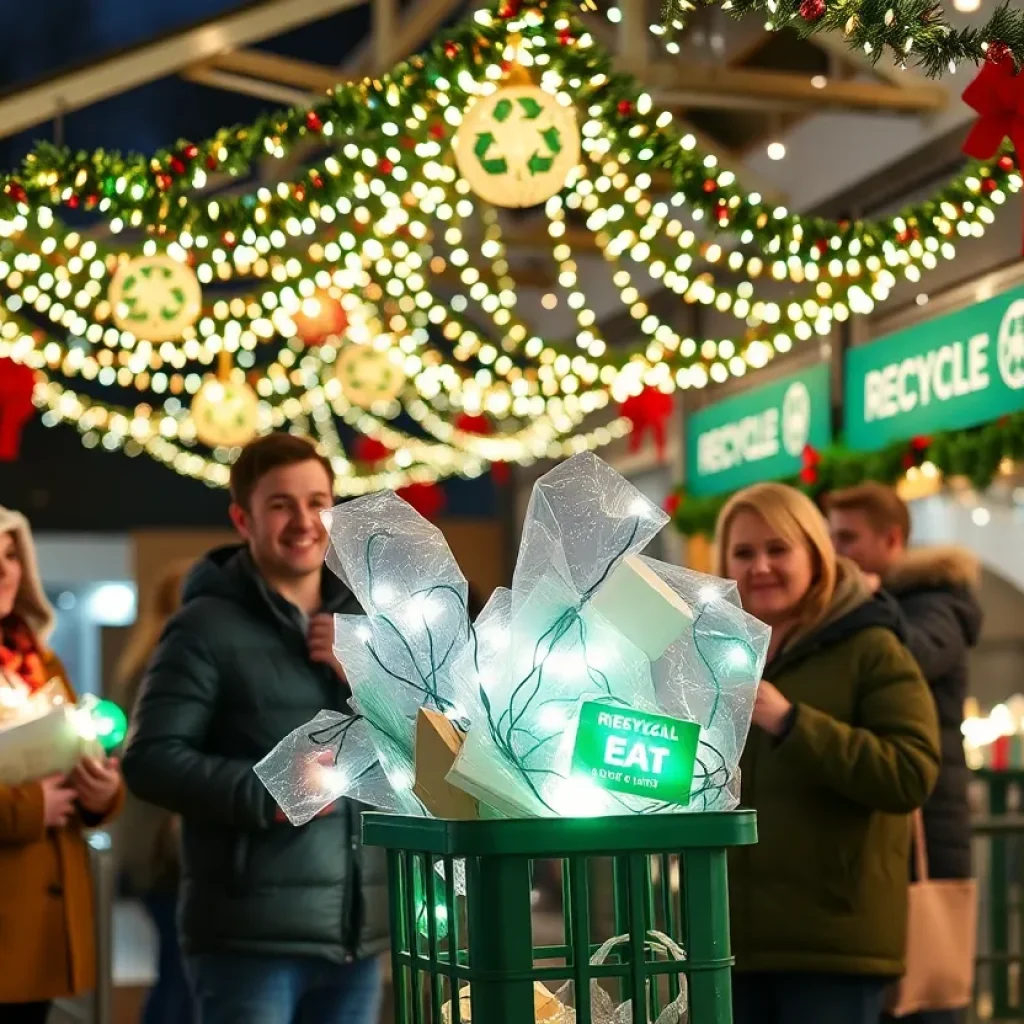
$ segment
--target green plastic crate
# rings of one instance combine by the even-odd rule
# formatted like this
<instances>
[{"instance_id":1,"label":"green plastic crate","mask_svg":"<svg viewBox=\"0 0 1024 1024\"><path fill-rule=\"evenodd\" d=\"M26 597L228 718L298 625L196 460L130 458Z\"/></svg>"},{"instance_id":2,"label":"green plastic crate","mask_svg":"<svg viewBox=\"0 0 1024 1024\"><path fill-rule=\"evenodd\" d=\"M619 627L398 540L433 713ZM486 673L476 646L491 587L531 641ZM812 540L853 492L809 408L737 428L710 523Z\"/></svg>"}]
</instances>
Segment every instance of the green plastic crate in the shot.
<instances>
[{"instance_id":1,"label":"green plastic crate","mask_svg":"<svg viewBox=\"0 0 1024 1024\"><path fill-rule=\"evenodd\" d=\"M576 1024L594 1024L591 982L598 982L616 1004L632 1000L632 1024L650 1024L679 995L682 976L688 981L689 1024L732 1024L731 955L728 910L727 849L756 842L755 813L741 812L574 819L449 821L370 813L363 816L364 843L387 850L392 938L393 986L396 1024L465 1024L465 1004L457 995L468 985L472 1024L534 1024L534 983L541 982L554 994L570 984ZM562 862L560 943L534 941L531 898L535 864L552 859ZM684 961L661 955L646 941L653 930L667 935L685 950ZM617 935L628 937L602 966L590 962L601 942ZM465 897L455 894L456 861L465 863ZM598 923L602 904L610 908L603 924Z\"/></svg>"}]
</instances>

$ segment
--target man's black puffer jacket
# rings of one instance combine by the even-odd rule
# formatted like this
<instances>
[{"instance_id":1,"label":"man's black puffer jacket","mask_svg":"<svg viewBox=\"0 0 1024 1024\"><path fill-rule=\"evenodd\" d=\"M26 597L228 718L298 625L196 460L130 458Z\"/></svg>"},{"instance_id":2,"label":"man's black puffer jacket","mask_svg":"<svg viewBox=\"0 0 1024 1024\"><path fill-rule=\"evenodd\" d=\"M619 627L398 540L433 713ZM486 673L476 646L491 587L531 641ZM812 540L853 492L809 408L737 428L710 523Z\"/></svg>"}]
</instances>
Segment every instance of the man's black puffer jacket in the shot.
<instances>
[{"instance_id":1,"label":"man's black puffer jacket","mask_svg":"<svg viewBox=\"0 0 1024 1024\"><path fill-rule=\"evenodd\" d=\"M360 805L342 799L331 812L300 828L276 821L275 806L252 767L289 733L308 722L322 709L346 710L347 688L329 667L310 662L302 614L265 584L245 547L215 550L194 569L184 588L184 607L169 623L144 681L123 766L128 785L137 796L182 816L183 853L180 919L184 949L189 954L216 952L321 958L337 963L375 955L387 947L387 887L383 854L360 844ZM324 572L324 611L360 613L357 600L331 573Z\"/></svg>"},{"instance_id":2,"label":"man's black puffer jacket","mask_svg":"<svg viewBox=\"0 0 1024 1024\"><path fill-rule=\"evenodd\" d=\"M971 876L971 831L968 793L970 774L966 764L961 731L964 703L968 690L968 652L978 642L982 625L982 613L977 594L981 568L976 558L966 550L953 547L925 547L911 549L884 577L884 586L896 598L902 613L906 646L917 661L932 691L939 716L942 760L939 779L923 811L931 876L938 878L965 878Z\"/></svg>"}]
</instances>

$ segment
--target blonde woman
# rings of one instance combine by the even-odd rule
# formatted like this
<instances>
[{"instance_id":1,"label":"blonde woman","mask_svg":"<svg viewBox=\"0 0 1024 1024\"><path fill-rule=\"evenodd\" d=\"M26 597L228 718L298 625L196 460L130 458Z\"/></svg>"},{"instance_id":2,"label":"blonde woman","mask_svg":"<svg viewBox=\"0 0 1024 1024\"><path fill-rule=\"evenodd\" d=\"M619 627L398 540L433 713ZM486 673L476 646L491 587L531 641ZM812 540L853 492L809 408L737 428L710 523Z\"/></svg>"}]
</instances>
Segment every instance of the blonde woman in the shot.
<instances>
[{"instance_id":1,"label":"blonde woman","mask_svg":"<svg viewBox=\"0 0 1024 1024\"><path fill-rule=\"evenodd\" d=\"M909 848L908 814L923 804L936 780L939 761L936 713L925 680L899 638L899 615L885 596L874 596L857 567L835 555L825 522L814 504L798 490L772 483L754 486L735 495L722 510L717 527L718 572L736 581L745 608L773 628L768 660L755 704L753 728L742 761L742 804L758 811L759 844L737 854L730 868L735 953L735 1024L877 1024L886 987L904 968Z\"/></svg>"},{"instance_id":2,"label":"blonde woman","mask_svg":"<svg viewBox=\"0 0 1024 1024\"><path fill-rule=\"evenodd\" d=\"M158 945L157 979L148 996L140 1024L186 1024L192 1019L191 1000L178 939L176 909L180 873L179 832L177 819L172 813L139 800L129 793L119 822L116 846L122 885L127 894L141 900L157 933ZM147 607L139 617L117 666L115 690L112 695L127 715L131 715L148 662L169 619L180 608L182 585L190 563L178 563L165 571L158 581Z\"/></svg>"},{"instance_id":3,"label":"blonde woman","mask_svg":"<svg viewBox=\"0 0 1024 1024\"><path fill-rule=\"evenodd\" d=\"M11 786L0 784L0 1020L7 1024L41 1024L47 1019L51 1001L92 990L96 984L95 929L92 880L83 831L106 822L119 808L124 789L116 760L87 758L68 776ZM30 528L24 516L0 506L0 679L4 685L36 692L48 687L60 688L65 699L75 700L62 665L46 644L53 625L53 612L41 585Z\"/></svg>"}]
</instances>

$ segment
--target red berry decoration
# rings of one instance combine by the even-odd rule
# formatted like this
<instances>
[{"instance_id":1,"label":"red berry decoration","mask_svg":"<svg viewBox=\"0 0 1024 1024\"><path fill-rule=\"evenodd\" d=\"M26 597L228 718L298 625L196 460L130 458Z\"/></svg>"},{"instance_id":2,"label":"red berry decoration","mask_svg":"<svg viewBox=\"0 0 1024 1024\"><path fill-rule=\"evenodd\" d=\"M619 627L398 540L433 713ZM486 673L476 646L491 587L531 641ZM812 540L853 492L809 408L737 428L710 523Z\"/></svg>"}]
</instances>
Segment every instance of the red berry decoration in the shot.
<instances>
[{"instance_id":1,"label":"red berry decoration","mask_svg":"<svg viewBox=\"0 0 1024 1024\"><path fill-rule=\"evenodd\" d=\"M169 161L169 165L174 174L180 175L185 173L186 169L186 165L180 157L176 156L172 156Z\"/></svg>"},{"instance_id":2,"label":"red berry decoration","mask_svg":"<svg viewBox=\"0 0 1024 1024\"><path fill-rule=\"evenodd\" d=\"M703 184L703 188L706 193L714 193L718 188L718 184L716 180L712 179L706 179Z\"/></svg>"},{"instance_id":3,"label":"red berry decoration","mask_svg":"<svg viewBox=\"0 0 1024 1024\"><path fill-rule=\"evenodd\" d=\"M500 7L498 13L500 17L507 20L513 18L518 14L520 5L520 0L506 0Z\"/></svg>"},{"instance_id":4,"label":"red berry decoration","mask_svg":"<svg viewBox=\"0 0 1024 1024\"><path fill-rule=\"evenodd\" d=\"M446 133L443 123L438 122L431 125L428 130L428 133L433 139L440 140L444 138Z\"/></svg>"},{"instance_id":5,"label":"red berry decoration","mask_svg":"<svg viewBox=\"0 0 1024 1024\"><path fill-rule=\"evenodd\" d=\"M820 238L814 244L814 248L819 255L823 257L828 250L829 244L827 240L823 238Z\"/></svg>"},{"instance_id":6,"label":"red berry decoration","mask_svg":"<svg viewBox=\"0 0 1024 1024\"><path fill-rule=\"evenodd\" d=\"M159 189L166 191L171 188L173 184L173 179L171 175L166 173L160 173L156 175L156 183Z\"/></svg>"},{"instance_id":7,"label":"red berry decoration","mask_svg":"<svg viewBox=\"0 0 1024 1024\"><path fill-rule=\"evenodd\" d=\"M1013 170L1015 165L1012 157L1008 155L1002 155L997 162L998 167L1002 170L1008 172Z\"/></svg>"},{"instance_id":8,"label":"red berry decoration","mask_svg":"<svg viewBox=\"0 0 1024 1024\"><path fill-rule=\"evenodd\" d=\"M820 19L826 13L826 0L802 0L799 10L800 15L805 21L814 22Z\"/></svg>"},{"instance_id":9,"label":"red berry decoration","mask_svg":"<svg viewBox=\"0 0 1024 1024\"><path fill-rule=\"evenodd\" d=\"M323 128L323 121L314 110L309 110L306 115L306 126L310 131L319 133Z\"/></svg>"},{"instance_id":10,"label":"red berry decoration","mask_svg":"<svg viewBox=\"0 0 1024 1024\"><path fill-rule=\"evenodd\" d=\"M447 41L444 46L444 56L450 60L454 60L458 55L460 51L459 45L453 41Z\"/></svg>"},{"instance_id":11,"label":"red berry decoration","mask_svg":"<svg viewBox=\"0 0 1024 1024\"><path fill-rule=\"evenodd\" d=\"M987 62L994 65L1000 65L1007 61L1012 61L1013 56L1009 46L1005 42L999 41L994 41L988 44L985 57Z\"/></svg>"},{"instance_id":12,"label":"red berry decoration","mask_svg":"<svg viewBox=\"0 0 1024 1024\"><path fill-rule=\"evenodd\" d=\"M17 203L27 203L27 194L24 188L20 183L13 182L8 185L6 190L12 199Z\"/></svg>"},{"instance_id":13,"label":"red berry decoration","mask_svg":"<svg viewBox=\"0 0 1024 1024\"><path fill-rule=\"evenodd\" d=\"M727 202L724 200L720 200L716 206L716 216L721 224L729 220L729 210Z\"/></svg>"},{"instance_id":14,"label":"red berry decoration","mask_svg":"<svg viewBox=\"0 0 1024 1024\"><path fill-rule=\"evenodd\" d=\"M218 167L219 163L217 157L211 154L212 155L207 156L205 163L206 163L206 167L210 170L214 170Z\"/></svg>"},{"instance_id":15,"label":"red berry decoration","mask_svg":"<svg viewBox=\"0 0 1024 1024\"><path fill-rule=\"evenodd\" d=\"M189 160L193 160L197 157L199 150L195 144L190 143L183 149L183 155Z\"/></svg>"},{"instance_id":16,"label":"red berry decoration","mask_svg":"<svg viewBox=\"0 0 1024 1024\"><path fill-rule=\"evenodd\" d=\"M69 208L74 209L79 208L80 204L80 199L78 195L72 194L68 199L66 204Z\"/></svg>"},{"instance_id":17,"label":"red berry decoration","mask_svg":"<svg viewBox=\"0 0 1024 1024\"><path fill-rule=\"evenodd\" d=\"M998 184L992 177L987 177L982 180L982 188L985 193L990 194L998 189Z\"/></svg>"},{"instance_id":18,"label":"red berry decoration","mask_svg":"<svg viewBox=\"0 0 1024 1024\"><path fill-rule=\"evenodd\" d=\"M394 162L387 158L382 158L378 164L378 170L384 174L390 174L394 169Z\"/></svg>"},{"instance_id":19,"label":"red berry decoration","mask_svg":"<svg viewBox=\"0 0 1024 1024\"><path fill-rule=\"evenodd\" d=\"M557 38L560 45L564 46L568 46L575 43L575 38L568 28L564 28L559 31Z\"/></svg>"},{"instance_id":20,"label":"red berry decoration","mask_svg":"<svg viewBox=\"0 0 1024 1024\"><path fill-rule=\"evenodd\" d=\"M618 114L625 116L631 113L633 109L633 105L631 101L623 99L619 101L617 105Z\"/></svg>"},{"instance_id":21,"label":"red berry decoration","mask_svg":"<svg viewBox=\"0 0 1024 1024\"><path fill-rule=\"evenodd\" d=\"M294 195L296 201L303 202L306 197L306 190L301 184L295 186Z\"/></svg>"},{"instance_id":22,"label":"red berry decoration","mask_svg":"<svg viewBox=\"0 0 1024 1024\"><path fill-rule=\"evenodd\" d=\"M312 171L310 174L310 180L314 187L319 189L323 187L324 183L322 176L316 171Z\"/></svg>"}]
</instances>

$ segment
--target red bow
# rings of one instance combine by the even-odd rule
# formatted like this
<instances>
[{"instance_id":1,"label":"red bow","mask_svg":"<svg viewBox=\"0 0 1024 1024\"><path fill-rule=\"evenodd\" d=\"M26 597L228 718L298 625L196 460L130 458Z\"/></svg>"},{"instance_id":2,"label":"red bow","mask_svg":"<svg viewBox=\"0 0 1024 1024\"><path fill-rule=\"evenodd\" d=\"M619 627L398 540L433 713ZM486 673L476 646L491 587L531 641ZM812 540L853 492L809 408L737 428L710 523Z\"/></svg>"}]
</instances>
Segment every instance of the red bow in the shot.
<instances>
[{"instance_id":1,"label":"red bow","mask_svg":"<svg viewBox=\"0 0 1024 1024\"><path fill-rule=\"evenodd\" d=\"M35 374L33 369L4 356L0 361L0 461L14 461L19 454L21 431L34 412L33 397L35 382Z\"/></svg>"},{"instance_id":2,"label":"red bow","mask_svg":"<svg viewBox=\"0 0 1024 1024\"><path fill-rule=\"evenodd\" d=\"M378 463L386 460L393 455L393 450L379 440L364 435L360 435L356 440L353 447L353 454L355 461L363 463Z\"/></svg>"},{"instance_id":3,"label":"red bow","mask_svg":"<svg viewBox=\"0 0 1024 1024\"><path fill-rule=\"evenodd\" d=\"M397 495L403 499L418 513L425 519L434 520L444 509L446 502L445 494L441 487L434 483L414 483L396 491Z\"/></svg>"},{"instance_id":4,"label":"red bow","mask_svg":"<svg viewBox=\"0 0 1024 1024\"><path fill-rule=\"evenodd\" d=\"M809 486L817 483L819 477L818 466L821 461L821 454L809 444L804 446L801 457L802 467L799 476L801 483Z\"/></svg>"},{"instance_id":5,"label":"red bow","mask_svg":"<svg viewBox=\"0 0 1024 1024\"><path fill-rule=\"evenodd\" d=\"M1008 57L996 62L986 62L962 95L964 102L979 114L979 118L972 128L963 145L963 152L974 158L987 160L994 156L1005 138L1009 137L1019 155L1024 154L1024 75L1017 74L1012 58Z\"/></svg>"},{"instance_id":6,"label":"red bow","mask_svg":"<svg viewBox=\"0 0 1024 1024\"><path fill-rule=\"evenodd\" d=\"M638 395L627 398L620 406L621 415L631 421L632 427L629 445L630 451L637 452L640 448L645 435L649 430L653 438L659 459L664 457L666 444L666 424L673 411L673 397L653 387L647 387Z\"/></svg>"}]
</instances>

